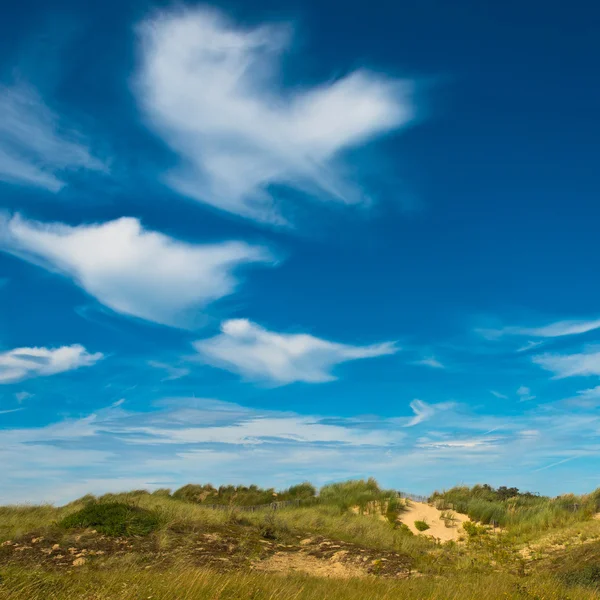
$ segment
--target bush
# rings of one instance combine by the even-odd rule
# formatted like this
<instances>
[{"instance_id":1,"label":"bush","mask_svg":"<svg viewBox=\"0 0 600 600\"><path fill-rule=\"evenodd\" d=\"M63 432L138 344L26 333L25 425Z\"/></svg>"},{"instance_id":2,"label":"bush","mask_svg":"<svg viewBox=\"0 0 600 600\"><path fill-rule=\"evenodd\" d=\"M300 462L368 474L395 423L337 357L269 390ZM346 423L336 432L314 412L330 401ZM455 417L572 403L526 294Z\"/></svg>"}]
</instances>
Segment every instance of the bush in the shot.
<instances>
[{"instance_id":1,"label":"bush","mask_svg":"<svg viewBox=\"0 0 600 600\"><path fill-rule=\"evenodd\" d=\"M486 527L477 524L470 521L463 522L463 529L465 530L469 537L476 537L487 533Z\"/></svg>"},{"instance_id":2,"label":"bush","mask_svg":"<svg viewBox=\"0 0 600 600\"><path fill-rule=\"evenodd\" d=\"M114 503L90 503L80 510L68 516L61 521L60 525L65 528L93 528L103 534L110 536L126 536L147 535L159 527L159 518L151 511L138 507L116 502Z\"/></svg>"},{"instance_id":3,"label":"bush","mask_svg":"<svg viewBox=\"0 0 600 600\"><path fill-rule=\"evenodd\" d=\"M431 528L430 527L425 521L421 520L416 520L414 523L415 528L419 531L422 532L427 530Z\"/></svg>"},{"instance_id":4,"label":"bush","mask_svg":"<svg viewBox=\"0 0 600 600\"><path fill-rule=\"evenodd\" d=\"M314 498L316 495L316 489L313 485L308 482L305 482L291 487L287 490L279 494L279 496L289 500L301 499L305 500Z\"/></svg>"}]
</instances>

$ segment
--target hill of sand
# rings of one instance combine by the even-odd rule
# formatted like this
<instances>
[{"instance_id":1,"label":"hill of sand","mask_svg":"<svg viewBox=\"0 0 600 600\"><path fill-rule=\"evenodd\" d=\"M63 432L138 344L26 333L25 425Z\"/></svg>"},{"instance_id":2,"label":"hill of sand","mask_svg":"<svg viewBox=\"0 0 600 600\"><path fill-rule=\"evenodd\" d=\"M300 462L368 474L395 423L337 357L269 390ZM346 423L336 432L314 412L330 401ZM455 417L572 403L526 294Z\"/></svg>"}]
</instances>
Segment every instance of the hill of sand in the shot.
<instances>
[{"instance_id":1,"label":"hill of sand","mask_svg":"<svg viewBox=\"0 0 600 600\"><path fill-rule=\"evenodd\" d=\"M443 511L452 514L455 520L452 527L447 527L445 523L441 518L442 511L429 504L419 502L409 501L407 509L400 514L399 520L408 526L413 533L417 534L421 534L438 539L442 541L456 540L464 534L462 527L462 523L469 520L468 516L452 511ZM414 522L419 520L424 521L431 527L422 533L415 528Z\"/></svg>"}]
</instances>

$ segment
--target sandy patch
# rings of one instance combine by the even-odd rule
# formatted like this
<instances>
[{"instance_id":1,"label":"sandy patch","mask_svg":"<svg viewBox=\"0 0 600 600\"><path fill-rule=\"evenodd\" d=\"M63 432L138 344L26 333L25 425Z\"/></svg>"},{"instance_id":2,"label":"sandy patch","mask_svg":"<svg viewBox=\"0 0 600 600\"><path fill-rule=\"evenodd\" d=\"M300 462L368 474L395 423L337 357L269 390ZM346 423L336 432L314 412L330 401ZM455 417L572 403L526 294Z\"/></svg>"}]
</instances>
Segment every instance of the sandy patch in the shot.
<instances>
[{"instance_id":1,"label":"sandy patch","mask_svg":"<svg viewBox=\"0 0 600 600\"><path fill-rule=\"evenodd\" d=\"M342 557L340 553L328 560L323 560L302 552L296 553L289 553L279 552L270 557L255 564L255 570L280 573L299 572L318 577L341 578L346 579L354 577L363 577L368 574L366 570L356 565L348 565L341 562Z\"/></svg>"},{"instance_id":2,"label":"sandy patch","mask_svg":"<svg viewBox=\"0 0 600 600\"><path fill-rule=\"evenodd\" d=\"M407 509L399 515L399 520L410 528L413 533L420 534L435 538L443 541L458 540L464 533L462 527L462 523L469 520L468 516L452 511L442 511L429 504L411 501L409 501ZM455 519L451 527L447 527L444 521L440 518L442 513L451 513ZM424 520L431 528L423 532L419 532L414 525L414 521Z\"/></svg>"}]
</instances>

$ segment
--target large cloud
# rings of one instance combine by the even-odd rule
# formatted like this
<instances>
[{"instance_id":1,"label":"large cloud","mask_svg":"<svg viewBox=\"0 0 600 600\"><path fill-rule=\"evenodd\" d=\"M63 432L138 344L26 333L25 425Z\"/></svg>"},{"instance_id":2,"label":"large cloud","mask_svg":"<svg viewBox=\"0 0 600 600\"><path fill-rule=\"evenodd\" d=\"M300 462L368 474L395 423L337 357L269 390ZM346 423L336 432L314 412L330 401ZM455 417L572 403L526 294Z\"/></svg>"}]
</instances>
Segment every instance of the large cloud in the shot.
<instances>
[{"instance_id":1,"label":"large cloud","mask_svg":"<svg viewBox=\"0 0 600 600\"><path fill-rule=\"evenodd\" d=\"M244 263L273 261L270 253L264 248L240 242L228 242L203 245L184 243L157 232L145 230L136 218L124 218L100 224L83 225L74 227L61 224L43 224L16 217L0 222L0 248L46 268L56 271L70 278L101 303L117 312L168 325L185 325L187 313L232 293L236 288L237 280L233 272L237 266Z\"/></svg>"},{"instance_id":2,"label":"large cloud","mask_svg":"<svg viewBox=\"0 0 600 600\"><path fill-rule=\"evenodd\" d=\"M395 343L388 342L367 346L354 346L328 341L306 334L284 334L269 331L245 319L236 319L223 322L221 333L213 338L198 341L193 344L203 360L214 365L243 375L251 379L262 380L277 384L286 384L299 381L311 383L317 383L335 380L331 370L335 365L352 360L394 354L397 350Z\"/></svg>"},{"instance_id":3,"label":"large cloud","mask_svg":"<svg viewBox=\"0 0 600 600\"><path fill-rule=\"evenodd\" d=\"M76 344L52 349L43 347L17 348L0 354L0 384L14 383L32 377L51 375L92 365L104 357L101 353L89 354L83 346Z\"/></svg>"},{"instance_id":4,"label":"large cloud","mask_svg":"<svg viewBox=\"0 0 600 600\"><path fill-rule=\"evenodd\" d=\"M11 183L45 188L53 192L59 191L65 184L63 176L67 171L82 169L103 171L107 168L101 161L93 157L80 134L61 125L59 118L42 101L35 91L28 87L21 85L11 87L0 85L0 181Z\"/></svg>"},{"instance_id":5,"label":"large cloud","mask_svg":"<svg viewBox=\"0 0 600 600\"><path fill-rule=\"evenodd\" d=\"M312 87L282 90L277 81L279 60L289 43L289 27L272 24L243 28L230 23L218 12L204 9L160 13L140 26L141 64L137 82L139 101L150 125L181 156L183 165L168 178L172 186L184 194L224 210L261 221L281 223L285 220L273 203L268 187L273 184L285 184L344 203L355 203L362 199L361 191L341 177L336 162L341 151L363 144L372 137L397 128L411 120L413 111L408 98L412 85L363 70L355 71L341 78Z\"/></svg>"}]
</instances>

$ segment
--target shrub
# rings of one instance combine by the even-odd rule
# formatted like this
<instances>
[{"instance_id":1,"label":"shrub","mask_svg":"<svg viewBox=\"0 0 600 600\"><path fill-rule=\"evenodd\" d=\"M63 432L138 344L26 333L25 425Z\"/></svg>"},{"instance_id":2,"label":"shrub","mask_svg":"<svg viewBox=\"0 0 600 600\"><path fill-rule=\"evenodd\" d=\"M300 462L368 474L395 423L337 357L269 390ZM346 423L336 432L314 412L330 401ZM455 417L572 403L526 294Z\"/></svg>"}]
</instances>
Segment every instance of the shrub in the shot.
<instances>
[{"instance_id":1,"label":"shrub","mask_svg":"<svg viewBox=\"0 0 600 600\"><path fill-rule=\"evenodd\" d=\"M316 497L316 489L311 483L305 482L291 487L287 490L279 494L279 496L292 500L299 499L310 499Z\"/></svg>"},{"instance_id":2,"label":"shrub","mask_svg":"<svg viewBox=\"0 0 600 600\"><path fill-rule=\"evenodd\" d=\"M421 520L416 520L414 523L415 528L419 531L422 532L427 530L431 528L430 527L425 521Z\"/></svg>"},{"instance_id":3,"label":"shrub","mask_svg":"<svg viewBox=\"0 0 600 600\"><path fill-rule=\"evenodd\" d=\"M471 521L467 521L463 523L463 529L465 530L469 537L476 537L487 533L486 528Z\"/></svg>"},{"instance_id":4,"label":"shrub","mask_svg":"<svg viewBox=\"0 0 600 600\"><path fill-rule=\"evenodd\" d=\"M80 510L64 518L59 524L64 528L94 528L99 532L109 536L124 536L147 535L159 527L159 517L151 511L123 503L114 503L90 503Z\"/></svg>"}]
</instances>

